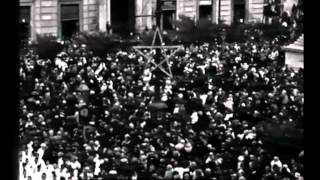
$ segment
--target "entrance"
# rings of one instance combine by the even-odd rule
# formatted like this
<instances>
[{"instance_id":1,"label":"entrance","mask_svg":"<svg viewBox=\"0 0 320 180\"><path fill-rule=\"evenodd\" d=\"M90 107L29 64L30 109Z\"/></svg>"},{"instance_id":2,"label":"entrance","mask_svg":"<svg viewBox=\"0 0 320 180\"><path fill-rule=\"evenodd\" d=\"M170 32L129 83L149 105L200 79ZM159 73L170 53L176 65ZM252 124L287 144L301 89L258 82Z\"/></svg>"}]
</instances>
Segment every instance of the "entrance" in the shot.
<instances>
[{"instance_id":1,"label":"entrance","mask_svg":"<svg viewBox=\"0 0 320 180\"><path fill-rule=\"evenodd\" d=\"M31 19L31 7L29 6L20 6L20 10L19 25L19 30L20 40L24 41L29 39L28 38L30 37L31 33L31 29L30 25Z\"/></svg>"},{"instance_id":2,"label":"entrance","mask_svg":"<svg viewBox=\"0 0 320 180\"><path fill-rule=\"evenodd\" d=\"M233 22L236 24L244 23L245 19L245 0L234 0L234 15Z\"/></svg>"},{"instance_id":3,"label":"entrance","mask_svg":"<svg viewBox=\"0 0 320 180\"><path fill-rule=\"evenodd\" d=\"M211 20L212 18L212 5L202 5L200 6L199 7L199 19L204 19Z\"/></svg>"},{"instance_id":4,"label":"entrance","mask_svg":"<svg viewBox=\"0 0 320 180\"><path fill-rule=\"evenodd\" d=\"M71 38L71 36L77 32L79 32L79 5L77 4L62 4L61 7L61 34L63 39L67 39Z\"/></svg>"},{"instance_id":5,"label":"entrance","mask_svg":"<svg viewBox=\"0 0 320 180\"><path fill-rule=\"evenodd\" d=\"M175 11L169 10L165 10L167 11L163 11L163 30L172 30L173 28L173 22L175 18L174 19L175 13Z\"/></svg>"},{"instance_id":6,"label":"entrance","mask_svg":"<svg viewBox=\"0 0 320 180\"><path fill-rule=\"evenodd\" d=\"M130 32L134 32L135 20L135 5L133 0L111 0L111 24L112 32L115 33L123 35L129 35Z\"/></svg>"}]
</instances>

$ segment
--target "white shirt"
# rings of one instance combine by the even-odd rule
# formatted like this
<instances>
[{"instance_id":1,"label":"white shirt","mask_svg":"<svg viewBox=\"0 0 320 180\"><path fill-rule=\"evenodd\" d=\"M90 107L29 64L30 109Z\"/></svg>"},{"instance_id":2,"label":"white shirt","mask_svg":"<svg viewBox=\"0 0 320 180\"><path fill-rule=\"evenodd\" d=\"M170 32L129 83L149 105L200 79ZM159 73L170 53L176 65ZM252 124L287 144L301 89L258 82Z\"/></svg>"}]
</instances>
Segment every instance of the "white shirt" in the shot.
<instances>
[{"instance_id":1,"label":"white shirt","mask_svg":"<svg viewBox=\"0 0 320 180\"><path fill-rule=\"evenodd\" d=\"M197 122L198 122L199 116L198 118L198 113L197 112L193 112L191 116L191 123L194 124Z\"/></svg>"},{"instance_id":2,"label":"white shirt","mask_svg":"<svg viewBox=\"0 0 320 180\"><path fill-rule=\"evenodd\" d=\"M228 115L227 113L224 119L225 120L227 121L228 120L233 117L233 113L229 113Z\"/></svg>"},{"instance_id":3,"label":"white shirt","mask_svg":"<svg viewBox=\"0 0 320 180\"><path fill-rule=\"evenodd\" d=\"M94 176L95 175L99 175L100 171L101 173L100 165L103 164L104 160L100 159L96 156L93 161L95 162Z\"/></svg>"},{"instance_id":4,"label":"white shirt","mask_svg":"<svg viewBox=\"0 0 320 180\"><path fill-rule=\"evenodd\" d=\"M76 162L70 162L70 167L71 165L72 169L80 169L81 167L81 163L80 165L79 161L74 161Z\"/></svg>"},{"instance_id":5,"label":"white shirt","mask_svg":"<svg viewBox=\"0 0 320 180\"><path fill-rule=\"evenodd\" d=\"M200 95L200 98L202 101L203 106L206 102L208 95L206 94L202 94L204 95Z\"/></svg>"},{"instance_id":6,"label":"white shirt","mask_svg":"<svg viewBox=\"0 0 320 180\"><path fill-rule=\"evenodd\" d=\"M68 67L67 63L58 58L57 57L55 63L58 67L58 68L62 70L62 71L66 71L64 70Z\"/></svg>"},{"instance_id":7,"label":"white shirt","mask_svg":"<svg viewBox=\"0 0 320 180\"><path fill-rule=\"evenodd\" d=\"M63 163L64 165L64 162L62 158L59 158L58 161L58 166L60 169Z\"/></svg>"},{"instance_id":8,"label":"white shirt","mask_svg":"<svg viewBox=\"0 0 320 180\"><path fill-rule=\"evenodd\" d=\"M179 112L179 107L175 107L173 113L174 114L178 114Z\"/></svg>"},{"instance_id":9,"label":"white shirt","mask_svg":"<svg viewBox=\"0 0 320 180\"><path fill-rule=\"evenodd\" d=\"M39 155L39 159L42 159L44 154L44 149L43 148L39 148L37 152Z\"/></svg>"},{"instance_id":10,"label":"white shirt","mask_svg":"<svg viewBox=\"0 0 320 180\"><path fill-rule=\"evenodd\" d=\"M172 170L179 172L178 173L181 179L182 177L183 179L183 173L185 172L189 172L189 168L176 167Z\"/></svg>"},{"instance_id":11,"label":"white shirt","mask_svg":"<svg viewBox=\"0 0 320 180\"><path fill-rule=\"evenodd\" d=\"M279 167L280 168L282 168L282 162L279 160L272 160L271 163L271 169L274 169L272 167L275 165Z\"/></svg>"},{"instance_id":12,"label":"white shirt","mask_svg":"<svg viewBox=\"0 0 320 180\"><path fill-rule=\"evenodd\" d=\"M232 98L228 98L226 102L224 103L225 107L231 110L233 110L233 102Z\"/></svg>"}]
</instances>

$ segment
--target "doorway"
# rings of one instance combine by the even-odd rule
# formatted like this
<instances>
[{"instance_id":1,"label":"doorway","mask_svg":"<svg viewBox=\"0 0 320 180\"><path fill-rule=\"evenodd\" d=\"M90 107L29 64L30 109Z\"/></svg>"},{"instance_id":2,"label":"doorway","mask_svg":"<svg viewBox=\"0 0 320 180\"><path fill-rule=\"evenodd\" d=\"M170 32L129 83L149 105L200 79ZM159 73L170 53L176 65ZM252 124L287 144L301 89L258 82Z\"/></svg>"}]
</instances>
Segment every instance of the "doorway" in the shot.
<instances>
[{"instance_id":1,"label":"doorway","mask_svg":"<svg viewBox=\"0 0 320 180\"><path fill-rule=\"evenodd\" d=\"M163 30L171 30L175 27L173 27L173 23L175 18L175 11L169 10L165 10L167 11L163 11L162 15L163 19Z\"/></svg>"},{"instance_id":2,"label":"doorway","mask_svg":"<svg viewBox=\"0 0 320 180\"><path fill-rule=\"evenodd\" d=\"M204 19L211 20L212 18L212 5L202 5L200 6L199 7L199 19Z\"/></svg>"},{"instance_id":3,"label":"doorway","mask_svg":"<svg viewBox=\"0 0 320 180\"><path fill-rule=\"evenodd\" d=\"M129 35L130 32L134 32L135 22L135 5L133 0L121 0L123 1L115 0L111 0L111 28L113 33L115 33L123 35Z\"/></svg>"},{"instance_id":4,"label":"doorway","mask_svg":"<svg viewBox=\"0 0 320 180\"><path fill-rule=\"evenodd\" d=\"M23 41L28 40L31 35L31 25L30 27L31 19L31 6L20 6L19 26L19 32L20 40Z\"/></svg>"},{"instance_id":5,"label":"doorway","mask_svg":"<svg viewBox=\"0 0 320 180\"><path fill-rule=\"evenodd\" d=\"M233 21L235 24L241 24L245 22L245 8L246 10L245 0L234 0L234 4L233 11L234 14Z\"/></svg>"},{"instance_id":6,"label":"doorway","mask_svg":"<svg viewBox=\"0 0 320 180\"><path fill-rule=\"evenodd\" d=\"M79 32L80 28L79 22L80 24L79 15L79 4L62 4L61 7L61 35L63 39L68 39L72 37L72 35L78 32Z\"/></svg>"}]
</instances>

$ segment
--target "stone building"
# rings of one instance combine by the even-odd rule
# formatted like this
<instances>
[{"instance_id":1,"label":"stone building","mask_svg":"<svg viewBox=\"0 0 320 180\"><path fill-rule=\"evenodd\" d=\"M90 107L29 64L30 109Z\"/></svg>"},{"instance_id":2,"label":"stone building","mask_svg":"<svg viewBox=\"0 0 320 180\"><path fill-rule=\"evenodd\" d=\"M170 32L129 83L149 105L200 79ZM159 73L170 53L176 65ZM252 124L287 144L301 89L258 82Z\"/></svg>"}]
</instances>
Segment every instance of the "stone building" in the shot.
<instances>
[{"instance_id":1,"label":"stone building","mask_svg":"<svg viewBox=\"0 0 320 180\"><path fill-rule=\"evenodd\" d=\"M196 20L203 18L208 18L214 23L222 22L227 24L236 23L261 22L263 18L263 9L266 0L20 0L20 25L23 37L28 37L32 39L36 39L36 34L51 34L60 37L69 37L73 32L84 31L104 31L116 33L127 33L135 31L140 31L147 28L149 29L158 24L161 29L173 29L172 22L178 19L180 15L188 16Z\"/></svg>"}]
</instances>

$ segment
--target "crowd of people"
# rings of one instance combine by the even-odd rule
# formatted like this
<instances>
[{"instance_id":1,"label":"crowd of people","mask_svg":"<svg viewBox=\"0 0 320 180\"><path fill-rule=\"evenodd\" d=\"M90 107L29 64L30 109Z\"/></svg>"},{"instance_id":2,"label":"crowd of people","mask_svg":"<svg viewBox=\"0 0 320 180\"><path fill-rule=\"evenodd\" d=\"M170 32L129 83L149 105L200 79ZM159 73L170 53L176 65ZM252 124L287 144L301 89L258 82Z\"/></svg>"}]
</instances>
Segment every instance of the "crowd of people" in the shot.
<instances>
[{"instance_id":1,"label":"crowd of people","mask_svg":"<svg viewBox=\"0 0 320 180\"><path fill-rule=\"evenodd\" d=\"M304 101L303 70L294 70L283 64L283 53L277 42L255 41L250 39L245 43L215 43L186 46L170 59L170 66L174 76L170 78L158 70L154 70L152 64L146 65L145 59L133 50L120 50L103 58L95 57L85 45L74 42L64 42L64 50L53 59L41 59L31 50L21 55L20 70L20 103L19 136L20 140L19 163L20 180L40 180L135 179L205 179L228 180L286 180L290 179L301 180L304 175L303 161L304 151L286 156L269 151L257 131L256 123L263 118L280 125L287 124L299 128L303 128L303 107ZM146 49L143 53L155 53Z\"/></svg>"},{"instance_id":2,"label":"crowd of people","mask_svg":"<svg viewBox=\"0 0 320 180\"><path fill-rule=\"evenodd\" d=\"M299 0L295 2L297 3L291 2L294 4L289 3L286 7L284 7L284 3L280 0L266 0L264 8L263 22L266 23L270 24L275 24L279 23L283 26L289 29L290 29L291 35L290 35L292 40L294 40L298 38L298 37L303 31L304 12L303 7L303 0Z\"/></svg>"}]
</instances>

